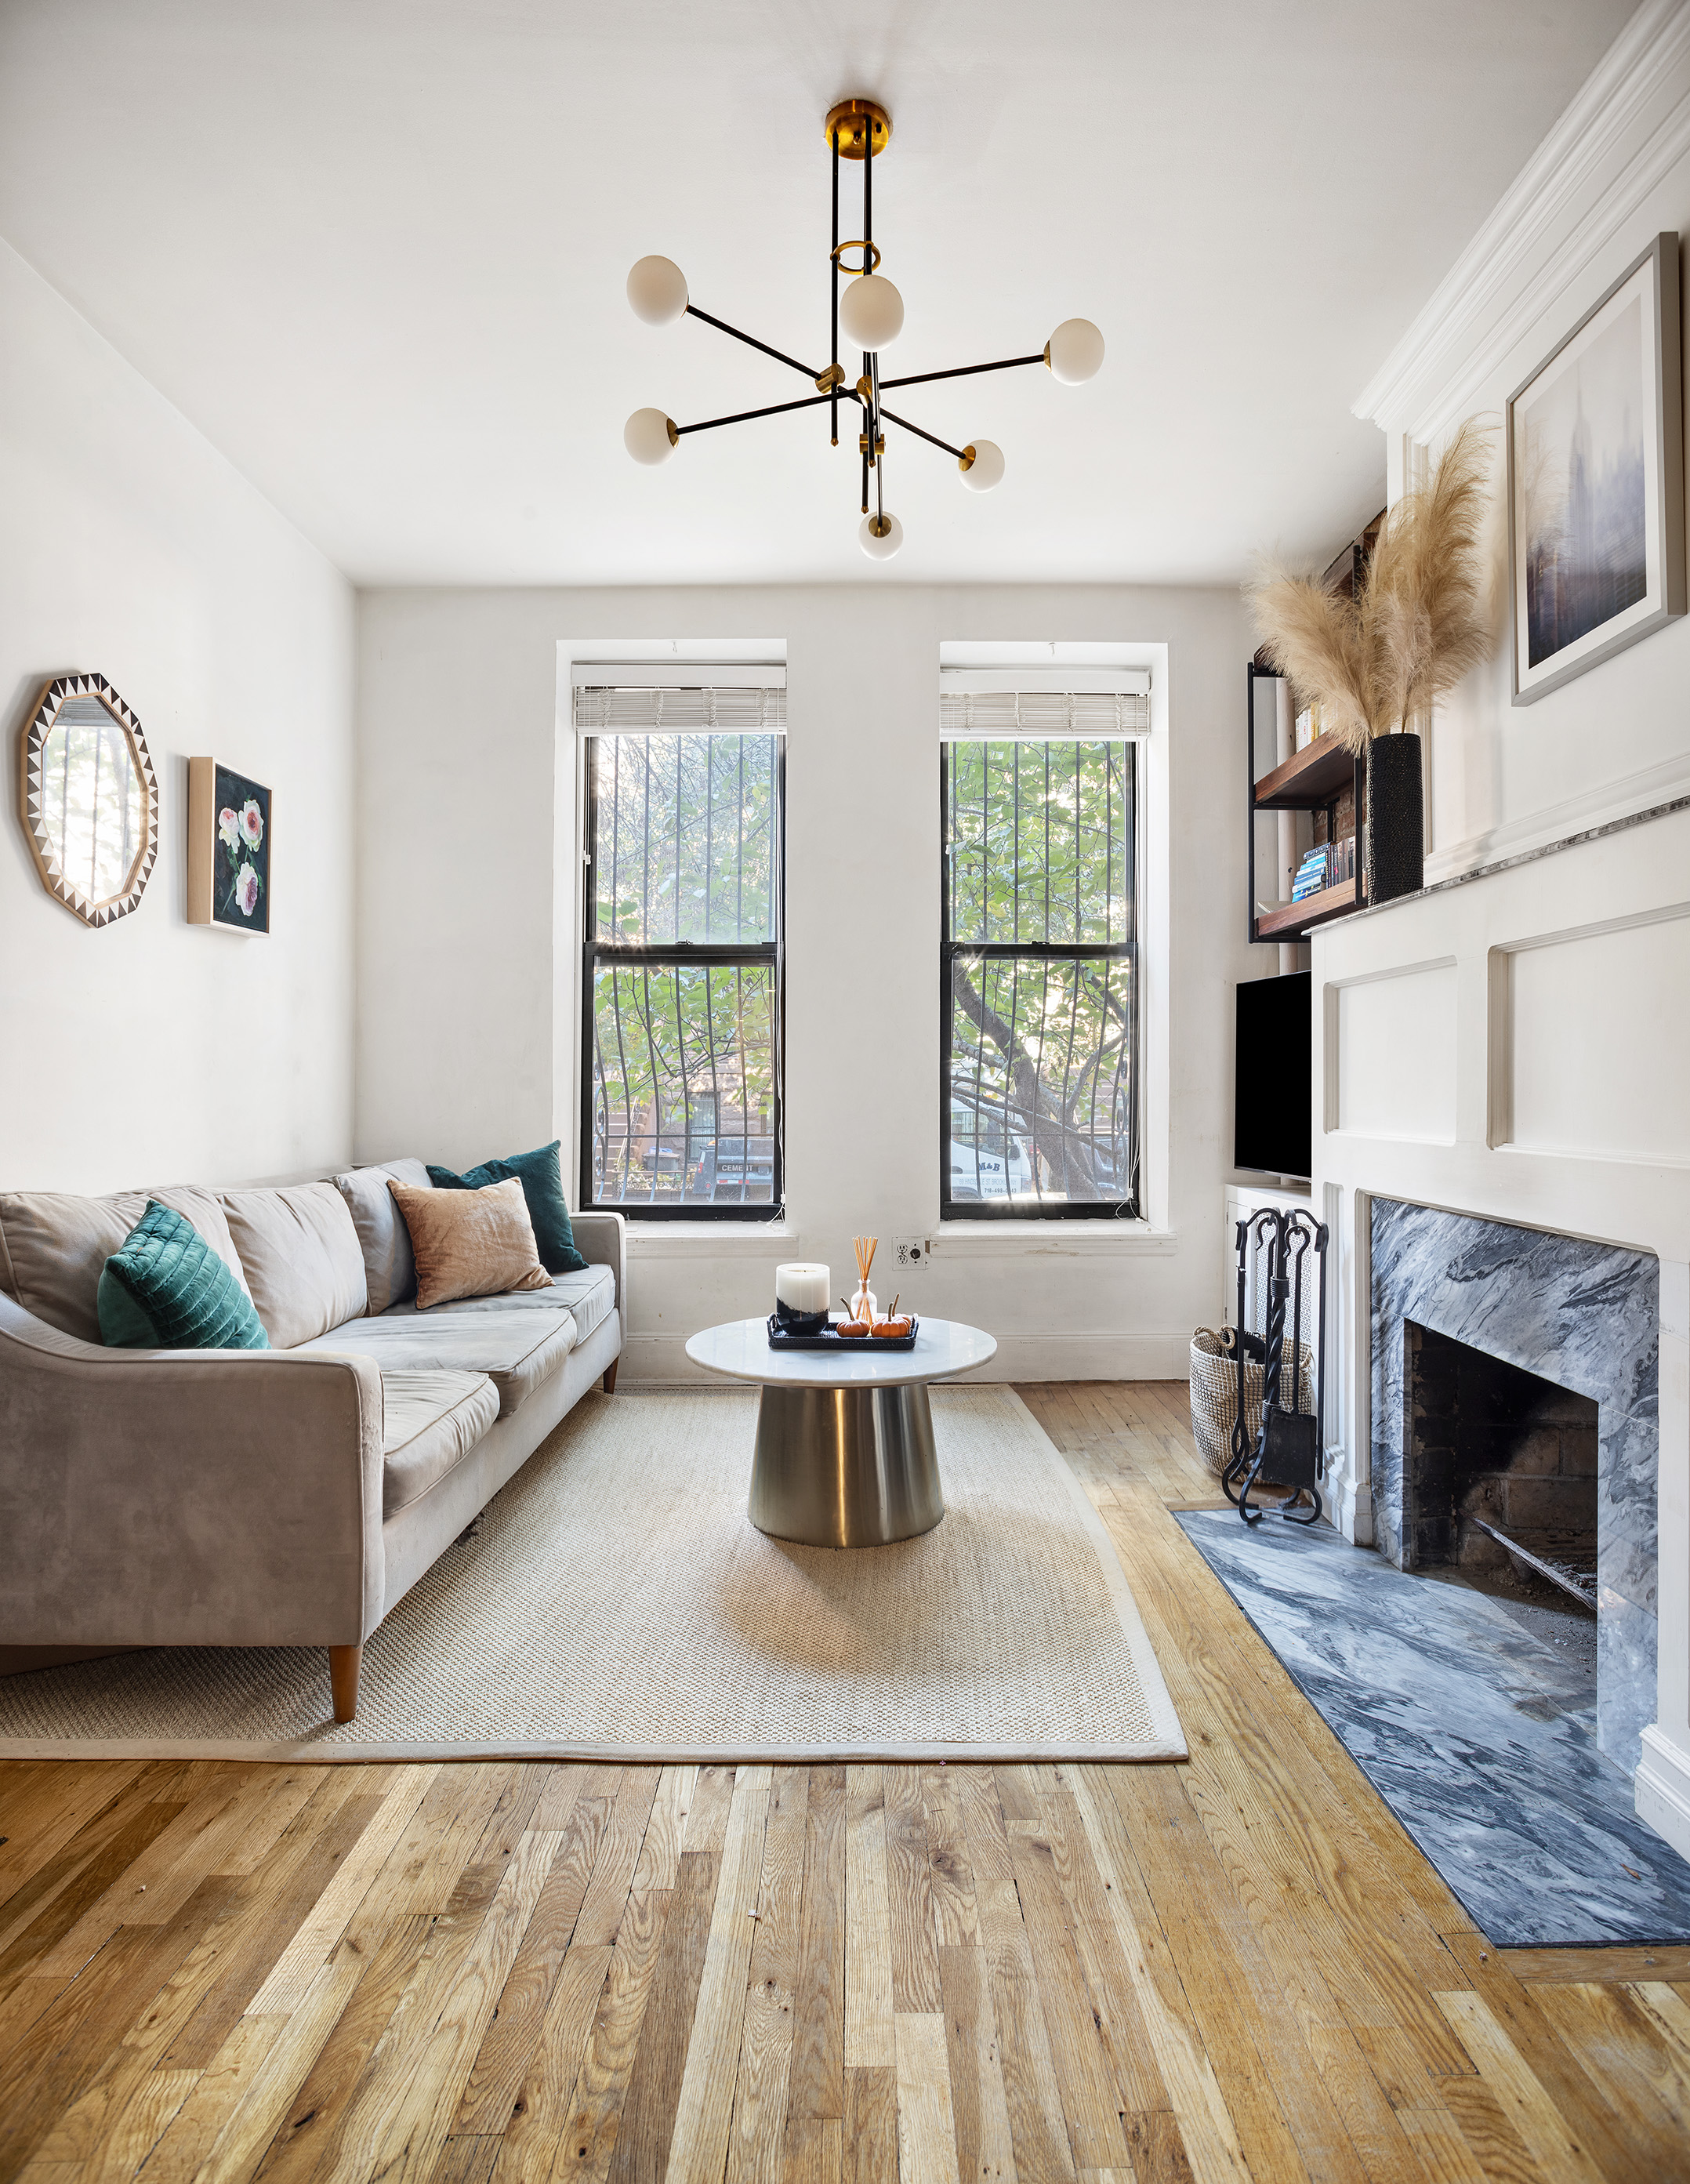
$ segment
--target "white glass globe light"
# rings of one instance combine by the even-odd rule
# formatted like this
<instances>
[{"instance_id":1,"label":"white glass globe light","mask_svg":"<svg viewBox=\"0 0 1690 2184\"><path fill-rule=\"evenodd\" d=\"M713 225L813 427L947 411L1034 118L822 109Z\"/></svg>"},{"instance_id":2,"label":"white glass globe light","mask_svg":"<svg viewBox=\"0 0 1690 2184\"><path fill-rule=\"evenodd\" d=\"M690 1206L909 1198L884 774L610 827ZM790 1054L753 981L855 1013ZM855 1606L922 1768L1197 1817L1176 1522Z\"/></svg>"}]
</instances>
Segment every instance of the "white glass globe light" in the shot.
<instances>
[{"instance_id":1,"label":"white glass globe light","mask_svg":"<svg viewBox=\"0 0 1690 2184\"><path fill-rule=\"evenodd\" d=\"M839 324L851 345L873 354L890 345L901 332L905 316L901 294L889 278L870 274L853 281L845 289L839 304Z\"/></svg>"},{"instance_id":2,"label":"white glass globe light","mask_svg":"<svg viewBox=\"0 0 1690 2184\"><path fill-rule=\"evenodd\" d=\"M963 482L971 489L979 492L990 491L1001 481L1005 468L1005 460L1001 448L994 443L982 439L971 443L972 461L961 467Z\"/></svg>"},{"instance_id":3,"label":"white glass globe light","mask_svg":"<svg viewBox=\"0 0 1690 2184\"><path fill-rule=\"evenodd\" d=\"M1100 330L1090 321L1077 318L1063 322L1053 332L1046 346L1046 360L1054 377L1063 384L1079 384L1092 379L1102 367L1105 354L1104 340Z\"/></svg>"},{"instance_id":4,"label":"white glass globe light","mask_svg":"<svg viewBox=\"0 0 1690 2184\"><path fill-rule=\"evenodd\" d=\"M667 460L675 448L674 426L665 413L659 409L648 407L636 410L628 417L624 430L624 442L627 451L636 462L652 466Z\"/></svg>"},{"instance_id":5,"label":"white glass globe light","mask_svg":"<svg viewBox=\"0 0 1690 2184\"><path fill-rule=\"evenodd\" d=\"M627 298L638 318L650 326L663 326L672 322L685 312L689 300L688 285L681 270L672 261L661 255L649 255L635 262L627 279Z\"/></svg>"},{"instance_id":6,"label":"white glass globe light","mask_svg":"<svg viewBox=\"0 0 1690 2184\"><path fill-rule=\"evenodd\" d=\"M859 529L859 541L865 554L873 560L888 560L898 552L903 542L903 527L895 515L886 514L880 517L871 515L864 517ZM877 523L884 525L884 530L877 530Z\"/></svg>"}]
</instances>

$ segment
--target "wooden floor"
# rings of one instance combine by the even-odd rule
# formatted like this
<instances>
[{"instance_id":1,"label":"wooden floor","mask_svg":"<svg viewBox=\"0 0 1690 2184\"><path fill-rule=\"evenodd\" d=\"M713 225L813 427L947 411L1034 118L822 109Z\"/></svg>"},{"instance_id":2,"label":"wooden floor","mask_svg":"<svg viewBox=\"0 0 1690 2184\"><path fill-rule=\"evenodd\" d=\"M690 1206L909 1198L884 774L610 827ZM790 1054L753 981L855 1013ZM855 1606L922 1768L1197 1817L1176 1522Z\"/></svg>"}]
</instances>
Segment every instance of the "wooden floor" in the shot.
<instances>
[{"instance_id":1,"label":"wooden floor","mask_svg":"<svg viewBox=\"0 0 1690 2184\"><path fill-rule=\"evenodd\" d=\"M1022 1391L1087 1484L1115 1539L1192 1747L1181 1765L688 1769L533 1764L269 1767L201 1763L13 1764L0 1769L0 2179L369 2179L541 2184L549 2177L700 2184L975 2184L1110 2179L1654 2180L1690 2176L1690 1951L1498 1953L1489 1947L1191 1549L1168 1511L1214 1498L1190 1445L1182 1389L1135 1384Z\"/></svg>"}]
</instances>

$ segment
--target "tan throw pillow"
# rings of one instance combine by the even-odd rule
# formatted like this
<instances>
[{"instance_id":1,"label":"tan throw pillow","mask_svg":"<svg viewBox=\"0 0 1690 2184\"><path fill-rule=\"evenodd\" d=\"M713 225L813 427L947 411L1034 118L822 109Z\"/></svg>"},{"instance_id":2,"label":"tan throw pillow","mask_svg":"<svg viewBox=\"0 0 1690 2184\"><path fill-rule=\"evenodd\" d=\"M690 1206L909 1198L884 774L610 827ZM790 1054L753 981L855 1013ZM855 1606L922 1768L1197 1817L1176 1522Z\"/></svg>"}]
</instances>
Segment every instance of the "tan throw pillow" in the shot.
<instances>
[{"instance_id":1,"label":"tan throw pillow","mask_svg":"<svg viewBox=\"0 0 1690 2184\"><path fill-rule=\"evenodd\" d=\"M416 1267L418 1310L455 1299L506 1294L550 1285L551 1278L541 1264L521 1181L515 1178L480 1190L459 1192L411 1187L390 1180L388 1186L409 1230Z\"/></svg>"}]
</instances>

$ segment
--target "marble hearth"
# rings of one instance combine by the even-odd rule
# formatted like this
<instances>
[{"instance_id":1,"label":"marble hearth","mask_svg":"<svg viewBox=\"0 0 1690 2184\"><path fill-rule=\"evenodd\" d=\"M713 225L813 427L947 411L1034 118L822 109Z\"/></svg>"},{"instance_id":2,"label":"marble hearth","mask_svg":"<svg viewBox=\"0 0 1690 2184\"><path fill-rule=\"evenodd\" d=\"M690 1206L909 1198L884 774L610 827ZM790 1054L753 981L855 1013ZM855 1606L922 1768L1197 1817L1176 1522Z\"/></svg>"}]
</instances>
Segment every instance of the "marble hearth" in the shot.
<instances>
[{"instance_id":1,"label":"marble hearth","mask_svg":"<svg viewBox=\"0 0 1690 2184\"><path fill-rule=\"evenodd\" d=\"M1372 1486L1375 1543L1390 1561L1404 1569L1444 1557L1444 1516L1431 1508L1425 1482L1436 1475L1438 1430L1423 1418L1418 1451L1415 1410L1428 1407L1422 1360L1429 1336L1465 1346L1595 1406L1594 1522L1598 1612L1598 1735L1603 1753L1631 1774L1638 1763L1641 1730L1655 1719L1658 1424L1659 1266L1654 1256L1375 1197L1371 1207ZM1552 1417L1559 1444L1549 1457L1535 1457L1512 1490L1520 1507L1551 1515L1589 1491L1588 1465L1561 1451L1581 1446L1579 1405L1558 1416L1538 1405L1537 1447Z\"/></svg>"}]
</instances>

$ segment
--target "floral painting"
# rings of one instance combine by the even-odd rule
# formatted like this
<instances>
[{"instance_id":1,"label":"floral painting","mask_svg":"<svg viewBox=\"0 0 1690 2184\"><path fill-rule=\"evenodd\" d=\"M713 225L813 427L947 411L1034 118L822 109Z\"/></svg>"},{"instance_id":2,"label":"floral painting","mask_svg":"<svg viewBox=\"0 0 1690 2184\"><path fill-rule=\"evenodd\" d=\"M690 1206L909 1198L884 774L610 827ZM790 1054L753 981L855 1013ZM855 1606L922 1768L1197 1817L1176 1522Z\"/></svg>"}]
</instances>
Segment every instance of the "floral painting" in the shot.
<instances>
[{"instance_id":1,"label":"floral painting","mask_svg":"<svg viewBox=\"0 0 1690 2184\"><path fill-rule=\"evenodd\" d=\"M211 908L213 922L250 932L268 933L270 927L271 837L271 791L218 763L215 770L215 804L216 835Z\"/></svg>"}]
</instances>

